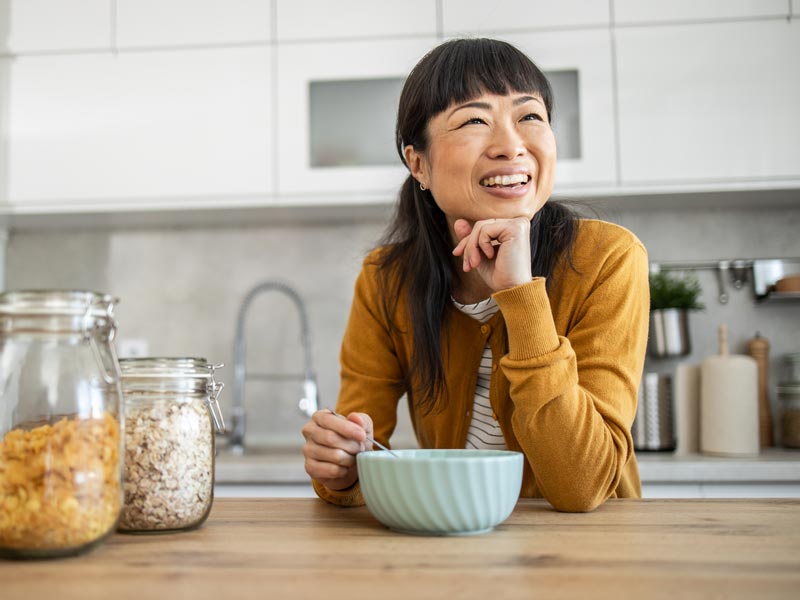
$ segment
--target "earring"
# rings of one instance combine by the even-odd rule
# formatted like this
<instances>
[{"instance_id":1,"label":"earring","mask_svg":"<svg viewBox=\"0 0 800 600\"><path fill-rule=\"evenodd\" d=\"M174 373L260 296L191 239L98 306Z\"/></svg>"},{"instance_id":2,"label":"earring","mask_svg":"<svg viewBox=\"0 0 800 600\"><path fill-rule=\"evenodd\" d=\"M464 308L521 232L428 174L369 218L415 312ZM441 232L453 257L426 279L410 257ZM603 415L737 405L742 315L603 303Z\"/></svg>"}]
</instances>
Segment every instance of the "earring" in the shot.
<instances>
[{"instance_id":1,"label":"earring","mask_svg":"<svg viewBox=\"0 0 800 600\"><path fill-rule=\"evenodd\" d=\"M420 181L419 187L421 191L425 191L427 190L426 186L422 183Z\"/></svg>"}]
</instances>

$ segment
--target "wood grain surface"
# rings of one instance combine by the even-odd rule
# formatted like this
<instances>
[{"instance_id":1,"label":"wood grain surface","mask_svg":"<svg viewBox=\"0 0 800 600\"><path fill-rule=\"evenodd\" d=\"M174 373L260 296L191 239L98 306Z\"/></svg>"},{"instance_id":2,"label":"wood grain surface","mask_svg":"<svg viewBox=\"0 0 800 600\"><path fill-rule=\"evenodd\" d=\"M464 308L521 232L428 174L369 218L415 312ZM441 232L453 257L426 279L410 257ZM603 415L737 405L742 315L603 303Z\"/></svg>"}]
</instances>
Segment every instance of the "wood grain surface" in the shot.
<instances>
[{"instance_id":1,"label":"wood grain surface","mask_svg":"<svg viewBox=\"0 0 800 600\"><path fill-rule=\"evenodd\" d=\"M800 598L800 500L612 500L588 515L558 513L541 500L521 500L510 518L491 533L468 537L419 537L393 533L374 520L365 508L342 509L315 499L219 499L205 525L198 530L168 535L117 535L88 555L67 559L32 562L0 561L0 599L57 598L61 600L178 599L357 598L582 598L627 597Z\"/></svg>"}]
</instances>

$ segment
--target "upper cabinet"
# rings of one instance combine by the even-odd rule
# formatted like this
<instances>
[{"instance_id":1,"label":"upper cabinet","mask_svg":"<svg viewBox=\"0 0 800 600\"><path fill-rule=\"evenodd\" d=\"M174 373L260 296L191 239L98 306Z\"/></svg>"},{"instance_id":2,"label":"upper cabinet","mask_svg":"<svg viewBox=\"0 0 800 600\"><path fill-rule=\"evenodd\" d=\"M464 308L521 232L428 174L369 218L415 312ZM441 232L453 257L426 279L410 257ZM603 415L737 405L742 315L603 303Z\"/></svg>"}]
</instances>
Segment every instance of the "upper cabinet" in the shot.
<instances>
[{"instance_id":1,"label":"upper cabinet","mask_svg":"<svg viewBox=\"0 0 800 600\"><path fill-rule=\"evenodd\" d=\"M272 158L269 143L271 118L270 69L270 47L245 47L204 50L100 54L17 57L11 65L10 89L9 198L16 205L140 202L145 197L156 204L174 199L271 193Z\"/></svg>"},{"instance_id":2,"label":"upper cabinet","mask_svg":"<svg viewBox=\"0 0 800 600\"><path fill-rule=\"evenodd\" d=\"M65 50L109 49L111 44L112 21L110 0L0 0L0 52L18 53Z\"/></svg>"},{"instance_id":3,"label":"upper cabinet","mask_svg":"<svg viewBox=\"0 0 800 600\"><path fill-rule=\"evenodd\" d=\"M594 187L607 187L616 183L615 135L611 43L608 29L589 29L563 32L503 35L502 38L514 44L531 57L538 66L548 74L554 89L554 115L553 124L559 149L559 156L556 168L556 194ZM576 85L568 85L571 78Z\"/></svg>"},{"instance_id":4,"label":"upper cabinet","mask_svg":"<svg viewBox=\"0 0 800 600\"><path fill-rule=\"evenodd\" d=\"M696 0L671 0L667 2L663 0L614 0L614 23L619 24L671 22L693 20L715 20L757 18L783 16L787 15L789 7L787 0L704 0L700 2Z\"/></svg>"},{"instance_id":5,"label":"upper cabinet","mask_svg":"<svg viewBox=\"0 0 800 600\"><path fill-rule=\"evenodd\" d=\"M118 47L123 48L147 46L164 46L269 41L272 37L272 2L263 0L116 0L117 29L116 38Z\"/></svg>"},{"instance_id":6,"label":"upper cabinet","mask_svg":"<svg viewBox=\"0 0 800 600\"><path fill-rule=\"evenodd\" d=\"M291 201L299 195L314 195L318 201L355 201L357 195L366 196L368 201L385 201L392 198L408 173L394 149L394 123L401 86L408 72L436 42L432 37L399 40L290 44L279 47L277 80L278 98L278 192Z\"/></svg>"},{"instance_id":7,"label":"upper cabinet","mask_svg":"<svg viewBox=\"0 0 800 600\"><path fill-rule=\"evenodd\" d=\"M386 36L436 35L436 10L437 0L405 0L401 2L381 2L373 0L274 0L276 4L278 41L297 40L324 40L354 38L378 38Z\"/></svg>"},{"instance_id":8,"label":"upper cabinet","mask_svg":"<svg viewBox=\"0 0 800 600\"><path fill-rule=\"evenodd\" d=\"M621 175L623 184L696 184L715 183L726 186L755 182L800 178L800 113L797 100L800 95L800 23L782 20L622 28L616 31L620 136Z\"/></svg>"},{"instance_id":9,"label":"upper cabinet","mask_svg":"<svg viewBox=\"0 0 800 600\"><path fill-rule=\"evenodd\" d=\"M557 2L550 0L496 0L489 2L482 0L442 0L442 27L445 35L504 32L523 29L576 28L591 26L606 27L609 23L609 1L589 0L561 0Z\"/></svg>"}]
</instances>

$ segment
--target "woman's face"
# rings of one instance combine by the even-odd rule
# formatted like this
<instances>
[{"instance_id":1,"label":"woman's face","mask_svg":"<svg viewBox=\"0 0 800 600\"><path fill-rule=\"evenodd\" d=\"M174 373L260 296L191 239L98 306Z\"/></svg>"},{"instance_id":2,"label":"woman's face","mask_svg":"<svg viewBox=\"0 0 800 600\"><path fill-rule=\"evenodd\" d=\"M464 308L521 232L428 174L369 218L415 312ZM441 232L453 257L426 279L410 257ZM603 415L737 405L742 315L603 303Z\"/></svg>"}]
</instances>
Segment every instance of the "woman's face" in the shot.
<instances>
[{"instance_id":1,"label":"woman's face","mask_svg":"<svg viewBox=\"0 0 800 600\"><path fill-rule=\"evenodd\" d=\"M428 125L429 147L424 154L406 146L406 159L415 178L430 190L437 204L447 217L451 226L456 219L462 218L471 222L492 218L533 217L548 199L553 188L556 159L556 144L544 104L538 94L513 93L509 95L485 94L470 101L453 105L431 119Z\"/></svg>"}]
</instances>

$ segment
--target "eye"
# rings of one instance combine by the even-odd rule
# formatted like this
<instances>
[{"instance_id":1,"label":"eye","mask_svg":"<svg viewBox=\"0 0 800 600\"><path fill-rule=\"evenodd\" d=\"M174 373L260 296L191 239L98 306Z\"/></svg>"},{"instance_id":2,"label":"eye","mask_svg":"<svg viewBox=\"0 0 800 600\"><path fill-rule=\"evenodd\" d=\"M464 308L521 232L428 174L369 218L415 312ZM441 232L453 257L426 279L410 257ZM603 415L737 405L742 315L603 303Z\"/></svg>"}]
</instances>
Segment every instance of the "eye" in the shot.
<instances>
[{"instance_id":1,"label":"eye","mask_svg":"<svg viewBox=\"0 0 800 600\"><path fill-rule=\"evenodd\" d=\"M544 121L543 117L537 113L530 113L525 115L522 119L524 121L532 121L530 120Z\"/></svg>"},{"instance_id":2,"label":"eye","mask_svg":"<svg viewBox=\"0 0 800 600\"><path fill-rule=\"evenodd\" d=\"M472 117L466 121L460 126L463 127L467 125L473 125L486 124L486 123L482 118L476 117Z\"/></svg>"}]
</instances>

